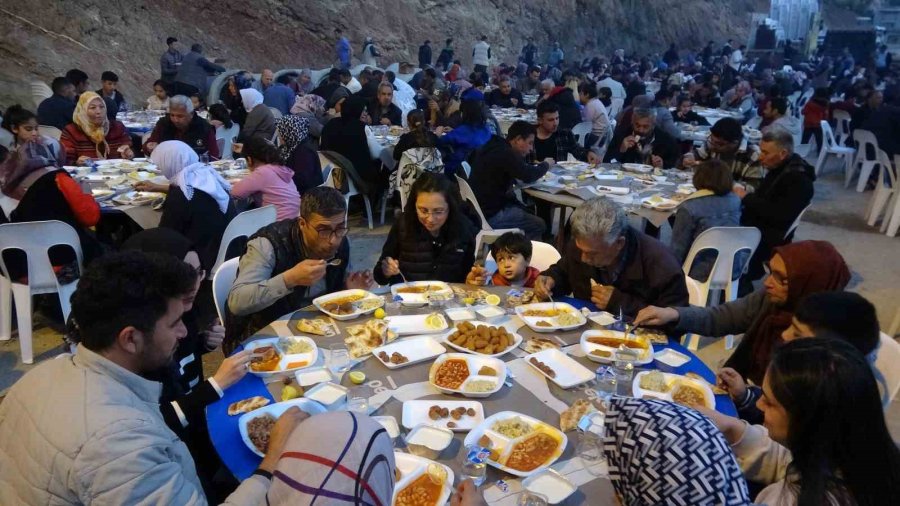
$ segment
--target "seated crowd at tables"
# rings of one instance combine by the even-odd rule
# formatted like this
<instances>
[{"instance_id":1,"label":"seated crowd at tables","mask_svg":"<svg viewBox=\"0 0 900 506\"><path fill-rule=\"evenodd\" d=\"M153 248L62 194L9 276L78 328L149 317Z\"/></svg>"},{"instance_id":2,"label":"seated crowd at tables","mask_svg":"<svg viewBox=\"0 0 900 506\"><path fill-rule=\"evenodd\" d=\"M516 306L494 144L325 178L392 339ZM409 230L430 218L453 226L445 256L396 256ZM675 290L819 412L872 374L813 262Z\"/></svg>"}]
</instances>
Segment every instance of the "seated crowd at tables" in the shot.
<instances>
[{"instance_id":1,"label":"seated crowd at tables","mask_svg":"<svg viewBox=\"0 0 900 506\"><path fill-rule=\"evenodd\" d=\"M162 61L164 72L146 103L167 110L146 139L133 138L115 114L128 108L113 72L104 72L99 92L88 91L88 75L76 69L53 81L53 94L34 113L15 105L4 111L0 141L0 189L6 197L2 221L61 220L77 230L86 262L84 272L73 274L71 254L50 255L60 274L80 277L65 338L73 353L37 366L12 387L0 408L0 503L292 504L309 500L291 478L328 472L328 468L282 456L287 452L333 453L351 447L345 467L370 469L365 490L343 475L334 490L366 503L389 504L394 482L393 446L375 421L352 412L312 416L293 408L277 419L265 457L252 477L239 483L226 472L210 442L204 410L246 375L250 352L231 352L266 325L332 291L423 280L529 288L542 300L569 295L677 338L687 332L713 337L744 334L738 347L716 375L738 408L739 418L657 401L613 397L604 408L610 480L623 504L652 504L691 497L724 504L886 504L900 502L900 453L887 431L883 410L891 400L883 374L876 365L880 337L873 305L847 289L851 269L828 241L792 241L790 227L812 199L816 173L795 150L795 138L821 137L821 130L787 116L785 95L806 83L800 73L734 66L734 53L687 62L628 58L617 50L609 66L599 57L565 69L560 49L555 66L505 65L464 76L459 61L421 69L414 89L390 71L333 69L322 83L310 83L309 75L277 79L266 69L259 84L246 72L229 77L217 102L201 118L184 65L213 69L199 47L182 56L171 41ZM592 164L615 161L692 170L695 190L674 213L671 245L631 225L623 207L601 196L583 202L568 219L560 260L542 272L530 265L534 241L550 236L544 214L514 192L517 181L536 182L557 162L572 157ZM103 216L99 206L62 167L106 159L133 159L139 151L148 156L168 183L140 182L136 188L167 193L159 227L136 233L119 244L102 243L93 230ZM753 258L739 257L742 297L714 307L690 307L683 263L694 240L703 230L726 226L756 226L763 236ZM194 302L208 295L207 274L213 267L224 229L236 214L235 198L275 207L277 220L249 236L227 299L225 322L203 315ZM399 177L409 190L374 265L352 266L345 178L375 200ZM832 107L853 107L857 127L890 124L896 107L882 103L881 93L838 64L832 91L840 90L849 100L830 105L831 92L816 92L810 112L827 119ZM390 170L380 159L370 126L406 126L391 157L402 162L411 150L430 149L426 171ZM491 245L496 273L476 261L476 234L485 224L461 195L457 177L468 181L491 228L518 228ZM701 146L685 145L671 130L679 123L702 124L691 103L726 107L742 115L718 120ZM244 158L251 174L232 185L208 162L230 154ZM536 124L516 120L503 133L490 106L536 109ZM343 168L344 184L324 185L317 150ZM767 123L758 146L748 142L741 126L758 112ZM452 504L483 504L478 488L468 479L459 486ZM228 356L212 377L202 377L203 354L221 348ZM704 280L715 258L699 254L688 275ZM15 278L28 276L21 257L2 253ZM579 143L571 129L582 120L590 123L590 133ZM678 477L662 484L652 478L661 465ZM647 95L644 78L662 79L661 91ZM39 124L60 128L59 140L39 134ZM613 100L624 104L612 124ZM540 96L533 105L524 100L536 90ZM761 490L751 497L747 482Z\"/></svg>"}]
</instances>

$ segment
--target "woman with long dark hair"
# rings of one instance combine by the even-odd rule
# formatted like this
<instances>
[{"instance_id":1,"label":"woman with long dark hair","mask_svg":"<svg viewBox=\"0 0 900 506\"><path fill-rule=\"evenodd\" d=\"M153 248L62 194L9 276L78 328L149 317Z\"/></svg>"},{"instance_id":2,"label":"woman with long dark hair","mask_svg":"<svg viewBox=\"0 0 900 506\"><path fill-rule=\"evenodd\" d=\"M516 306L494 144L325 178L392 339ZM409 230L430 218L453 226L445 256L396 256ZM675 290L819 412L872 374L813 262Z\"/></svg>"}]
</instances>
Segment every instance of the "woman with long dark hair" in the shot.
<instances>
[{"instance_id":1,"label":"woman with long dark hair","mask_svg":"<svg viewBox=\"0 0 900 506\"><path fill-rule=\"evenodd\" d=\"M432 280L462 283L474 263L475 228L464 213L458 187L442 174L423 173L413 185L402 216L391 228L380 257L374 269L375 279L379 284L400 283L404 276L407 281Z\"/></svg>"},{"instance_id":2,"label":"woman with long dark hair","mask_svg":"<svg viewBox=\"0 0 900 506\"><path fill-rule=\"evenodd\" d=\"M393 156L395 160L400 160L402 155L406 150L414 148L433 147L437 146L438 137L432 132L428 130L425 120L425 113L420 109L413 109L407 115L407 123L409 131L401 135L393 152Z\"/></svg>"},{"instance_id":3,"label":"woman with long dark hair","mask_svg":"<svg viewBox=\"0 0 900 506\"><path fill-rule=\"evenodd\" d=\"M848 342L826 338L792 340L777 351L763 381L763 397L756 403L765 416L763 426L755 425L705 409L700 410L714 421L732 446L747 479L767 484L754 503L772 505L877 505L900 504L900 452L888 432L875 378L863 355Z\"/></svg>"}]
</instances>

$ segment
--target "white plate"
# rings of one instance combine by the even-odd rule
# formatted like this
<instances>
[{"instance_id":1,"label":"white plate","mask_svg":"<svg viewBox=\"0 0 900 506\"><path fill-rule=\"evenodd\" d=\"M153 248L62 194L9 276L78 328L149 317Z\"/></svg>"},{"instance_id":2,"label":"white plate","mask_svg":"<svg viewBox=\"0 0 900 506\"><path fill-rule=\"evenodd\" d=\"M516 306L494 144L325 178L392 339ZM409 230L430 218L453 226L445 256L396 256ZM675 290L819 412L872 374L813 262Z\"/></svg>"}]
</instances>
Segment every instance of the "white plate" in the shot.
<instances>
[{"instance_id":1,"label":"white plate","mask_svg":"<svg viewBox=\"0 0 900 506\"><path fill-rule=\"evenodd\" d=\"M156 200L165 198L165 194L154 192L145 192L131 191L117 196L112 199L116 204L139 206L148 205Z\"/></svg>"},{"instance_id":2,"label":"white plate","mask_svg":"<svg viewBox=\"0 0 900 506\"><path fill-rule=\"evenodd\" d=\"M318 358L318 348L315 342L311 338L303 336L289 336L294 339L304 341L313 347L311 351L307 353L295 354L286 354L278 344L280 337L259 339L248 343L243 347L247 350L252 350L262 346L272 345L275 346L281 356L278 369L271 371L257 371L249 370L249 372L261 377L266 377L288 372L298 371L311 366L317 362ZM287 368L287 364L302 361L307 362L306 366Z\"/></svg>"},{"instance_id":3,"label":"white plate","mask_svg":"<svg viewBox=\"0 0 900 506\"><path fill-rule=\"evenodd\" d=\"M418 400L417 400L403 401L402 416L402 425L410 430L417 425L423 424L446 429L456 432L467 432L484 421L484 411L481 403L477 401ZM475 416L463 415L458 421L449 416L438 420L432 420L429 416L429 409L433 406L444 407L451 411L457 408L475 409ZM454 422L457 426L452 428L447 426L449 422Z\"/></svg>"},{"instance_id":4,"label":"white plate","mask_svg":"<svg viewBox=\"0 0 900 506\"><path fill-rule=\"evenodd\" d=\"M706 403L706 407L710 409L715 409L715 397L709 385L704 381L700 381L683 376L669 373L662 373L669 388L669 391L664 393L640 388L640 379L653 371L642 371L635 375L632 386L633 396L637 398L649 397L673 402L672 395L678 384L686 384L700 390L703 394Z\"/></svg>"},{"instance_id":5,"label":"white plate","mask_svg":"<svg viewBox=\"0 0 900 506\"><path fill-rule=\"evenodd\" d=\"M486 398L500 390L508 374L506 364L499 359L486 356L463 353L447 353L435 360L429 371L429 383L443 393L449 394L458 393L466 397L477 398ZM451 359L459 359L466 360L469 373L468 377L457 390L439 386L434 382L435 375L442 364ZM469 392L464 389L470 381L487 380L496 382L495 388L487 392ZM484 366L492 368L497 372L496 376L486 376L478 375L478 371Z\"/></svg>"},{"instance_id":6,"label":"white plate","mask_svg":"<svg viewBox=\"0 0 900 506\"><path fill-rule=\"evenodd\" d=\"M524 323L530 328L536 332L547 332L566 331L575 329L585 324L587 320L579 311L569 304L562 302L547 302L545 303L536 303L517 306L515 312ZM524 313L530 310L549 310L554 308L561 310L565 310L569 313L578 318L577 323L568 325L559 325L556 317L529 316L525 316ZM551 326L538 326L537 322L544 321L551 324Z\"/></svg>"},{"instance_id":7,"label":"white plate","mask_svg":"<svg viewBox=\"0 0 900 506\"><path fill-rule=\"evenodd\" d=\"M585 383L594 379L594 373L570 357L559 349L551 348L530 355L525 358L526 362L539 372L562 388L567 389ZM536 365L531 362L532 358L544 363L555 372L555 376L551 377L539 369Z\"/></svg>"},{"instance_id":8,"label":"white plate","mask_svg":"<svg viewBox=\"0 0 900 506\"><path fill-rule=\"evenodd\" d=\"M445 316L439 313L431 313L419 315L399 315L386 317L385 320L388 324L388 328L398 335L430 334L441 333L450 327ZM441 321L441 326L434 328L427 326L425 320L431 314L437 314Z\"/></svg>"},{"instance_id":9,"label":"white plate","mask_svg":"<svg viewBox=\"0 0 900 506\"><path fill-rule=\"evenodd\" d=\"M349 390L345 387L331 382L325 382L320 384L305 392L304 396L317 402L329 410L333 410L346 402Z\"/></svg>"},{"instance_id":10,"label":"white plate","mask_svg":"<svg viewBox=\"0 0 900 506\"><path fill-rule=\"evenodd\" d=\"M610 313L603 311L598 311L600 312L590 313L587 318L598 325L603 326L611 325L617 321L616 317Z\"/></svg>"},{"instance_id":11,"label":"white plate","mask_svg":"<svg viewBox=\"0 0 900 506\"><path fill-rule=\"evenodd\" d=\"M313 305L322 312L336 320L344 321L354 319L362 315L370 314L385 304L383 298L368 291L360 289L351 289L332 293L318 297L313 300ZM353 313L341 315L327 311L324 306L331 301L357 295L362 295L362 299L353 303L355 311ZM369 309L363 310L357 307L358 302L364 300L371 300L379 300L379 305L373 306Z\"/></svg>"},{"instance_id":12,"label":"white plate","mask_svg":"<svg viewBox=\"0 0 900 506\"><path fill-rule=\"evenodd\" d=\"M426 304L428 301L427 297L428 293L438 293L446 295L448 299L453 297L453 291L447 283L439 281L416 281L414 282L396 284L391 286L391 292L392 298L400 297L402 304L419 305ZM405 287L415 287L418 286L431 286L439 288L431 292L415 293L399 293L398 290Z\"/></svg>"},{"instance_id":13,"label":"white plate","mask_svg":"<svg viewBox=\"0 0 900 506\"><path fill-rule=\"evenodd\" d=\"M540 494L547 498L548 504L556 504L560 503L570 496L577 489L575 485L565 477L552 469L547 468L533 474L521 481L525 489L531 492Z\"/></svg>"},{"instance_id":14,"label":"white plate","mask_svg":"<svg viewBox=\"0 0 900 506\"><path fill-rule=\"evenodd\" d=\"M441 493L436 504L441 505L445 504L448 500L452 491L455 477L453 471L447 466L425 458L406 453L395 451L394 455L396 467L402 475L400 480L394 486L394 491L391 505L395 503L397 495L409 484L416 480L426 472L429 464L435 464L441 466L447 474L447 478L445 482Z\"/></svg>"},{"instance_id":15,"label":"white plate","mask_svg":"<svg viewBox=\"0 0 900 506\"><path fill-rule=\"evenodd\" d=\"M601 363L610 363L614 361L614 354L617 348L588 342L588 339L594 337L611 337L621 339L625 337L623 332L603 329L605 330L588 330L583 333L580 339L581 349L590 360ZM641 341L647 344L647 350L640 354L638 360L634 363L637 365L643 365L652 362L653 358L653 347L648 338L630 335L628 339ZM589 352L596 349L603 350L611 353L609 357L600 357Z\"/></svg>"},{"instance_id":16,"label":"white plate","mask_svg":"<svg viewBox=\"0 0 900 506\"><path fill-rule=\"evenodd\" d=\"M430 336L420 336L418 337L404 339L376 348L372 351L372 355L378 359L386 367L390 369L397 369L425 361L438 356L448 351L434 338ZM397 352L405 356L409 360L401 364L396 364L383 360L379 355L380 351L386 353L389 358L392 353Z\"/></svg>"},{"instance_id":17,"label":"white plate","mask_svg":"<svg viewBox=\"0 0 900 506\"><path fill-rule=\"evenodd\" d=\"M625 163L621 165L624 169L629 171L634 172L645 174L653 172L653 166L649 165L633 163Z\"/></svg>"},{"instance_id":18,"label":"white plate","mask_svg":"<svg viewBox=\"0 0 900 506\"><path fill-rule=\"evenodd\" d=\"M304 398L298 398L287 401L270 404L244 414L238 420L239 430L242 439L249 449L261 457L265 457L264 453L259 451L251 441L248 436L247 425L249 421L264 414L268 414L272 416L277 420L281 415L290 408L296 406L308 414L313 415L326 412L326 409L320 403Z\"/></svg>"},{"instance_id":19,"label":"white plate","mask_svg":"<svg viewBox=\"0 0 900 506\"><path fill-rule=\"evenodd\" d=\"M684 354L669 348L667 348L655 353L654 356L655 360L671 367L679 367L689 362L691 358Z\"/></svg>"},{"instance_id":20,"label":"white plate","mask_svg":"<svg viewBox=\"0 0 900 506\"><path fill-rule=\"evenodd\" d=\"M665 211L674 209L680 204L677 201L657 195L656 195L642 199L642 206L645 207L656 210Z\"/></svg>"},{"instance_id":21,"label":"white plate","mask_svg":"<svg viewBox=\"0 0 900 506\"><path fill-rule=\"evenodd\" d=\"M455 328L441 336L442 337L444 344L460 352L471 354L478 356L486 356L496 358L502 356L516 348L522 343L523 337L516 332L513 332L507 327L508 332L513 336L514 340L512 344L506 349L498 353L488 355L470 350L462 346L457 345L449 341L449 336L457 330ZM471 322L477 327L486 326L501 327L504 325L489 325L485 323L477 322Z\"/></svg>"},{"instance_id":22,"label":"white plate","mask_svg":"<svg viewBox=\"0 0 900 506\"><path fill-rule=\"evenodd\" d=\"M567 444L567 437L558 428L527 415L512 411L503 411L486 418L483 422L469 432L464 441L464 446L475 445L482 435L486 435L494 442L494 447L500 450L499 461L504 462L511 451L514 445L528 436L511 439L489 429L496 421L518 418L532 427L555 437L559 443L556 452L541 465L530 471L522 471L510 468L498 462L487 458L486 463L500 470L517 476L524 477L534 474L552 465L564 452Z\"/></svg>"},{"instance_id":23,"label":"white plate","mask_svg":"<svg viewBox=\"0 0 900 506\"><path fill-rule=\"evenodd\" d=\"M115 195L115 191L107 189L97 188L91 190L91 193L95 200L100 201L108 200Z\"/></svg>"}]
</instances>

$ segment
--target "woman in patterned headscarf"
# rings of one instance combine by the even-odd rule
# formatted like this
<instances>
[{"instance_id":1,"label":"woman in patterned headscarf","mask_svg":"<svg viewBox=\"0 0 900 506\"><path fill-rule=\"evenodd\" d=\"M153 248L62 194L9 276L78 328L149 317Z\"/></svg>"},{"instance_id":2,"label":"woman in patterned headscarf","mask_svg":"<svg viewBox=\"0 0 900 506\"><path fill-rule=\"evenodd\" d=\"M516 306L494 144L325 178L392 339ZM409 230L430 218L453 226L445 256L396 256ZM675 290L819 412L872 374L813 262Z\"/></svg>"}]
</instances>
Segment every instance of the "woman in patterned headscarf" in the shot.
<instances>
[{"instance_id":1,"label":"woman in patterned headscarf","mask_svg":"<svg viewBox=\"0 0 900 506\"><path fill-rule=\"evenodd\" d=\"M287 115L279 119L276 124L276 133L280 141L279 153L285 166L293 170L294 174L293 180L298 190L301 194L308 189L322 184L323 180L321 167L315 147L309 148L309 120L304 117L293 115Z\"/></svg>"},{"instance_id":2,"label":"woman in patterned headscarf","mask_svg":"<svg viewBox=\"0 0 900 506\"><path fill-rule=\"evenodd\" d=\"M325 113L325 100L320 96L313 94L308 94L297 98L294 105L291 109L291 114L308 119L308 131L309 135L316 139L320 138L323 126L322 119Z\"/></svg>"},{"instance_id":3,"label":"woman in patterned headscarf","mask_svg":"<svg viewBox=\"0 0 900 506\"><path fill-rule=\"evenodd\" d=\"M722 434L710 420L696 411L680 405L663 401L614 397L610 401L604 420L605 429L604 450L608 460L609 478L622 505L655 504L750 505L748 488L734 454Z\"/></svg>"},{"instance_id":4,"label":"woman in patterned headscarf","mask_svg":"<svg viewBox=\"0 0 900 506\"><path fill-rule=\"evenodd\" d=\"M131 145L131 139L124 125L118 121L110 122L107 116L106 106L103 100L98 94L89 91L81 94L73 116L73 121L63 129L59 140L66 154L66 165L84 165L92 158L108 159L123 158L130 159L134 157Z\"/></svg>"}]
</instances>

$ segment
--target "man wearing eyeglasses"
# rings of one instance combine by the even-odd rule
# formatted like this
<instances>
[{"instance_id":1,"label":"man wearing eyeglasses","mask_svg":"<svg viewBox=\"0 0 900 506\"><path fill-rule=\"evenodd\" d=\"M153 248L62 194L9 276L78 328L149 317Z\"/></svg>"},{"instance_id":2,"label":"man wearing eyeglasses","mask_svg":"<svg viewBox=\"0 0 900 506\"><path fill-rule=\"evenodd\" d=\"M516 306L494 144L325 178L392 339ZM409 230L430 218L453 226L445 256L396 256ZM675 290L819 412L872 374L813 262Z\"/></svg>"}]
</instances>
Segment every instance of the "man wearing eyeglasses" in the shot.
<instances>
[{"instance_id":1,"label":"man wearing eyeglasses","mask_svg":"<svg viewBox=\"0 0 900 506\"><path fill-rule=\"evenodd\" d=\"M711 127L709 137L704 145L695 149L684 156L683 161L684 168L690 168L702 161L713 159L720 159L731 168L734 181L740 185L745 192L753 192L761 184L764 174L760 161L760 153L758 147L745 142L742 127L739 121L733 118L722 118Z\"/></svg>"},{"instance_id":2,"label":"man wearing eyeglasses","mask_svg":"<svg viewBox=\"0 0 900 506\"><path fill-rule=\"evenodd\" d=\"M347 288L368 288L374 283L371 271L352 272L348 276L349 254L349 243L347 239L346 204L343 196L335 188L315 187L302 195L300 218L280 221L262 228L248 240L247 250L240 260L238 275L228 296L228 316L226 324L225 352L230 352L234 345L284 315L309 305L315 297Z\"/></svg>"}]
</instances>

